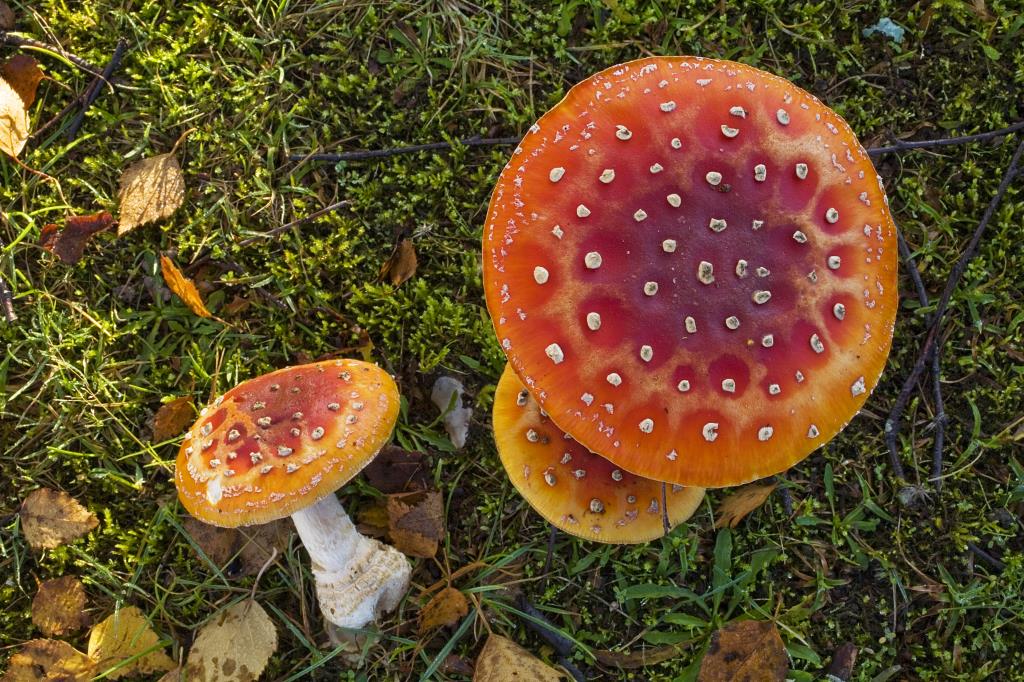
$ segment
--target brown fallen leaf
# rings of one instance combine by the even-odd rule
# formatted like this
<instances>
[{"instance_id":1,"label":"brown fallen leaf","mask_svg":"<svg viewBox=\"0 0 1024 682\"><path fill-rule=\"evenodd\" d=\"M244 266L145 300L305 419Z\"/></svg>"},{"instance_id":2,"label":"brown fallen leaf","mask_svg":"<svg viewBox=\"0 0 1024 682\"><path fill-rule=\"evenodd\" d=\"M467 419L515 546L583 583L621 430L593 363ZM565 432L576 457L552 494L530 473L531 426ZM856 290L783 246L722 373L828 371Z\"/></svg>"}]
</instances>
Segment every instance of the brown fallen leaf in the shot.
<instances>
[{"instance_id":1,"label":"brown fallen leaf","mask_svg":"<svg viewBox=\"0 0 1024 682\"><path fill-rule=\"evenodd\" d=\"M277 647L277 634L273 623L263 608L255 600L248 599L234 604L222 610L201 628L189 653L185 670L184 679L213 682L256 682Z\"/></svg>"},{"instance_id":2,"label":"brown fallen leaf","mask_svg":"<svg viewBox=\"0 0 1024 682\"><path fill-rule=\"evenodd\" d=\"M184 671L180 666L164 674L157 682L188 682L184 675Z\"/></svg>"},{"instance_id":3,"label":"brown fallen leaf","mask_svg":"<svg viewBox=\"0 0 1024 682\"><path fill-rule=\"evenodd\" d=\"M105 674L107 678L114 679L137 674L149 674L169 671L175 667L175 663L165 652L158 635L154 632L145 616L137 607L129 606L119 610L91 628L88 646L88 655L95 661L97 672Z\"/></svg>"},{"instance_id":4,"label":"brown fallen leaf","mask_svg":"<svg viewBox=\"0 0 1024 682\"><path fill-rule=\"evenodd\" d=\"M407 555L415 557L430 558L436 554L438 543L444 536L443 502L440 493L436 491L425 491L388 496L387 506L389 521L389 534L394 546Z\"/></svg>"},{"instance_id":5,"label":"brown fallen leaf","mask_svg":"<svg viewBox=\"0 0 1024 682\"><path fill-rule=\"evenodd\" d=\"M23 502L20 510L21 530L32 549L53 549L81 537L98 526L98 518L65 492L44 488L31 492Z\"/></svg>"},{"instance_id":6,"label":"brown fallen leaf","mask_svg":"<svg viewBox=\"0 0 1024 682\"><path fill-rule=\"evenodd\" d=\"M157 443L172 439L179 435L194 421L196 413L192 396L181 396L161 405L154 417L154 422L152 442Z\"/></svg>"},{"instance_id":7,"label":"brown fallen leaf","mask_svg":"<svg viewBox=\"0 0 1024 682\"><path fill-rule=\"evenodd\" d=\"M81 259L86 245L93 236L109 228L114 221L110 213L105 211L101 211L91 215L81 216L72 216L66 219L64 229L54 223L49 223L42 228L39 241L42 248L56 255L62 261L69 264L77 263Z\"/></svg>"},{"instance_id":8,"label":"brown fallen leaf","mask_svg":"<svg viewBox=\"0 0 1024 682\"><path fill-rule=\"evenodd\" d=\"M511 680L521 680L525 682L557 682L563 679L563 675L537 658L514 642L502 636L491 634L477 658L473 678L473 682L507 682Z\"/></svg>"},{"instance_id":9,"label":"brown fallen leaf","mask_svg":"<svg viewBox=\"0 0 1024 682\"><path fill-rule=\"evenodd\" d=\"M28 111L35 99L36 89L43 76L35 59L26 55L15 55L0 67L0 150L12 157L17 158L28 140L30 127Z\"/></svg>"},{"instance_id":10,"label":"brown fallen leaf","mask_svg":"<svg viewBox=\"0 0 1024 682\"><path fill-rule=\"evenodd\" d=\"M170 258L161 255L160 259L163 278L169 289L184 302L194 314L200 317L218 319L206 307L194 283L180 271Z\"/></svg>"},{"instance_id":11,"label":"brown fallen leaf","mask_svg":"<svg viewBox=\"0 0 1024 682\"><path fill-rule=\"evenodd\" d=\"M14 28L16 20L16 16L13 11L7 3L0 0L0 30L8 31Z\"/></svg>"},{"instance_id":12,"label":"brown fallen leaf","mask_svg":"<svg viewBox=\"0 0 1024 682\"><path fill-rule=\"evenodd\" d=\"M88 682L93 679L95 664L90 658L63 641L44 639L35 639L24 643L11 657L5 674L0 678L0 682Z\"/></svg>"},{"instance_id":13,"label":"brown fallen leaf","mask_svg":"<svg viewBox=\"0 0 1024 682\"><path fill-rule=\"evenodd\" d=\"M396 245L391 255L381 268L379 275L380 280L388 280L392 285L397 286L411 278L415 273L418 265L416 253L411 239L403 238Z\"/></svg>"},{"instance_id":14,"label":"brown fallen leaf","mask_svg":"<svg viewBox=\"0 0 1024 682\"><path fill-rule=\"evenodd\" d=\"M429 487L430 473L422 452L408 451L396 446L390 445L384 447L369 465L362 470L369 484L381 492L387 494L424 490Z\"/></svg>"},{"instance_id":15,"label":"brown fallen leaf","mask_svg":"<svg viewBox=\"0 0 1024 682\"><path fill-rule=\"evenodd\" d=\"M280 556L287 547L292 531L290 520L284 519L248 528L222 528L203 523L189 516L183 523L186 530L207 557L217 566L226 569L230 578L256 575L275 553ZM237 561L228 566L229 561L237 555Z\"/></svg>"},{"instance_id":16,"label":"brown fallen leaf","mask_svg":"<svg viewBox=\"0 0 1024 682\"><path fill-rule=\"evenodd\" d=\"M734 622L712 634L708 650L702 660L697 682L737 682L741 680L753 682L784 682L788 672L788 659L784 644L775 625L769 622L747 620Z\"/></svg>"},{"instance_id":17,"label":"brown fallen leaf","mask_svg":"<svg viewBox=\"0 0 1024 682\"><path fill-rule=\"evenodd\" d=\"M468 614L469 606L468 601L461 591L452 587L447 587L433 596L423 608L420 613L419 636L423 637L442 627L452 627Z\"/></svg>"},{"instance_id":18,"label":"brown fallen leaf","mask_svg":"<svg viewBox=\"0 0 1024 682\"><path fill-rule=\"evenodd\" d=\"M389 537L389 518L386 501L374 501L369 504L360 508L356 514L357 530L362 534L377 538L385 539Z\"/></svg>"},{"instance_id":19,"label":"brown fallen leaf","mask_svg":"<svg viewBox=\"0 0 1024 682\"><path fill-rule=\"evenodd\" d=\"M40 585L31 607L32 622L47 636L60 636L74 632L88 625L90 619L85 611L86 595L83 584L73 576L65 576L46 581Z\"/></svg>"},{"instance_id":20,"label":"brown fallen leaf","mask_svg":"<svg viewBox=\"0 0 1024 682\"><path fill-rule=\"evenodd\" d=\"M185 184L184 177L174 151L172 152L144 159L128 167L123 173L120 180L120 205L118 235L123 235L139 226L171 216L184 201Z\"/></svg>"},{"instance_id":21,"label":"brown fallen leaf","mask_svg":"<svg viewBox=\"0 0 1024 682\"><path fill-rule=\"evenodd\" d=\"M727 527L735 528L744 517L762 505L777 486L776 483L748 485L737 490L721 501L718 506L718 515L714 523L715 528Z\"/></svg>"}]
</instances>

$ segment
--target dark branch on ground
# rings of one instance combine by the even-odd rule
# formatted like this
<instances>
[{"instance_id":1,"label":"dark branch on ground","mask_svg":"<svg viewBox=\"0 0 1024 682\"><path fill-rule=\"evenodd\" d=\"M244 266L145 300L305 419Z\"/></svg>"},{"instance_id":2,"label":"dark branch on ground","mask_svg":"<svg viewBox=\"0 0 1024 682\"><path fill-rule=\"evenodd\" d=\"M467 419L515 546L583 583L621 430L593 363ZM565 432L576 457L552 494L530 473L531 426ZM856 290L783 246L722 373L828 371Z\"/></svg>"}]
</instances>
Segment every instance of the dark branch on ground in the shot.
<instances>
[{"instance_id":1,"label":"dark branch on ground","mask_svg":"<svg viewBox=\"0 0 1024 682\"><path fill-rule=\"evenodd\" d=\"M446 141L375 150L361 150L337 153L290 154L289 161L319 161L332 163L385 158L398 155L426 151L450 150L455 144ZM1003 128L976 134L930 140L908 141L898 141L892 145L866 149L868 154L874 156L886 153L961 144L992 139L1024 130L1024 120ZM521 140L522 136L486 138L475 136L457 142L462 146L508 146L516 144Z\"/></svg>"},{"instance_id":2,"label":"dark branch on ground","mask_svg":"<svg viewBox=\"0 0 1024 682\"><path fill-rule=\"evenodd\" d=\"M11 34L5 31L0 31L0 43L17 47L27 47L50 52L57 54L66 59L84 71L88 72L95 76L101 75L101 69L87 61L59 47L40 41Z\"/></svg>"},{"instance_id":3,"label":"dark branch on ground","mask_svg":"<svg viewBox=\"0 0 1024 682\"><path fill-rule=\"evenodd\" d=\"M973 542L967 542L967 548L978 557L993 567L996 571L1001 572L1006 568L1005 563L996 558Z\"/></svg>"},{"instance_id":4,"label":"dark branch on ground","mask_svg":"<svg viewBox=\"0 0 1024 682\"><path fill-rule=\"evenodd\" d=\"M98 97L104 85L109 84L114 71L118 68L128 47L128 41L123 37L118 40L114 53L101 74L92 81L82 97L82 108L72 121L66 132L68 141L74 139L83 123L86 112Z\"/></svg>"},{"instance_id":5,"label":"dark branch on ground","mask_svg":"<svg viewBox=\"0 0 1024 682\"><path fill-rule=\"evenodd\" d=\"M5 320L9 323L13 323L17 320L17 316L14 310L13 303L13 295L2 276L0 278L0 308L2 308Z\"/></svg>"},{"instance_id":6,"label":"dark branch on ground","mask_svg":"<svg viewBox=\"0 0 1024 682\"><path fill-rule=\"evenodd\" d=\"M377 150L369 150L335 153L291 154L288 160L295 161L319 161L336 163L342 161L350 161L383 158L402 154L451 149L454 145L448 142L436 142L424 144ZM487 138L473 137L459 141L458 145L471 147L478 146L505 146L517 144L520 140L520 136L513 137Z\"/></svg>"},{"instance_id":7,"label":"dark branch on ground","mask_svg":"<svg viewBox=\"0 0 1024 682\"><path fill-rule=\"evenodd\" d=\"M569 659L574 647L573 642L558 632L558 628L547 619L527 598L524 593L520 592L516 594L516 605L518 609L532 618L545 623L548 627L543 627L528 619L523 619L523 624L548 644L556 653L558 663L570 673L577 682L584 682L586 677Z\"/></svg>"},{"instance_id":8,"label":"dark branch on ground","mask_svg":"<svg viewBox=\"0 0 1024 682\"><path fill-rule=\"evenodd\" d=\"M932 353L939 354L942 322L953 294L968 265L977 253L982 237L1010 185L1018 173L1021 157L1024 152L1024 139L1018 145L1011 162L964 252L952 268L929 324L929 329L919 356L905 382L885 423L885 441L894 467L894 471L901 480L905 480L899 458L897 443L900 421L910 397L927 364L932 360ZM937 405L937 417L941 414ZM941 455L938 463L941 469ZM916 273L916 268L911 268L912 272Z\"/></svg>"},{"instance_id":9,"label":"dark branch on ground","mask_svg":"<svg viewBox=\"0 0 1024 682\"><path fill-rule=\"evenodd\" d=\"M925 148L964 144L977 141L982 141L1008 135L1018 131L1024 130L1024 121L1020 121L1004 128L988 131L982 133L946 138L942 138L931 140L909 141L899 141L889 146L870 148L866 151L870 155L880 155L885 153L896 152Z\"/></svg>"}]
</instances>

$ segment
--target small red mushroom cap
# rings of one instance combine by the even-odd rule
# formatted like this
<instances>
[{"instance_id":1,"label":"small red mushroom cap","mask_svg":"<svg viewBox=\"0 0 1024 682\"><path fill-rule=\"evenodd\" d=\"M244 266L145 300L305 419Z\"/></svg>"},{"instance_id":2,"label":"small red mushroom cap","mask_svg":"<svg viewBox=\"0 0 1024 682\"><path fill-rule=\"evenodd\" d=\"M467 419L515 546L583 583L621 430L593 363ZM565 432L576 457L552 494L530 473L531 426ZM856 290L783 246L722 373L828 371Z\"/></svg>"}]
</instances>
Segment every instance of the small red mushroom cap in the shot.
<instances>
[{"instance_id":1,"label":"small red mushroom cap","mask_svg":"<svg viewBox=\"0 0 1024 682\"><path fill-rule=\"evenodd\" d=\"M622 544L647 542L664 535L661 482L639 477L622 470L607 460L590 452L562 432L545 416L510 366L506 366L496 390L493 409L493 426L499 455L511 481L528 503L553 525L576 536L601 542ZM670 526L674 527L690 518L704 497L704 489L669 485L665 491Z\"/></svg>"},{"instance_id":2,"label":"small red mushroom cap","mask_svg":"<svg viewBox=\"0 0 1024 682\"><path fill-rule=\"evenodd\" d=\"M492 196L483 238L484 281L488 306L500 344L520 378L559 428L625 470L653 479L706 487L736 485L785 470L834 436L854 416L876 384L889 352L897 303L896 235L881 183L867 155L845 122L817 99L784 79L735 62L686 57L657 57L611 67L576 86L531 128L503 171Z\"/></svg>"},{"instance_id":3,"label":"small red mushroom cap","mask_svg":"<svg viewBox=\"0 0 1024 682\"><path fill-rule=\"evenodd\" d=\"M289 515L320 500L346 483L374 458L390 436L398 414L399 396L395 382L386 372L373 364L348 359L326 361L278 370L239 384L202 410L200 418L187 433L178 453L175 481L182 504L195 518L214 525L230 527L265 523Z\"/></svg>"}]
</instances>

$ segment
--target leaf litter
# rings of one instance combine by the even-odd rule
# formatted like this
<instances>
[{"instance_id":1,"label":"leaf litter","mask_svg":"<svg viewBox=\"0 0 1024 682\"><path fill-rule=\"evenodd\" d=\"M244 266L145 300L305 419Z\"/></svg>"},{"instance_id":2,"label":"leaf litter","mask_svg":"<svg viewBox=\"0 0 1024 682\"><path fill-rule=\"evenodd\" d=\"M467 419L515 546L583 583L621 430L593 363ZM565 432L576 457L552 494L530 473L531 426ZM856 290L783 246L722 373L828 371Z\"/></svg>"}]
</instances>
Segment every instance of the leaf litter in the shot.
<instances>
[{"instance_id":1,"label":"leaf litter","mask_svg":"<svg viewBox=\"0 0 1024 682\"><path fill-rule=\"evenodd\" d=\"M720 502L717 509L718 514L714 524L715 528L729 527L734 528L750 513L760 507L777 487L776 483L769 484L757 484L745 486L732 493Z\"/></svg>"},{"instance_id":2,"label":"leaf litter","mask_svg":"<svg viewBox=\"0 0 1024 682\"><path fill-rule=\"evenodd\" d=\"M31 618L34 625L44 634L50 636L62 636L79 630L89 624L89 617L85 610L87 599L83 584L75 576L65 576L41 582L31 607Z\"/></svg>"},{"instance_id":3,"label":"leaf litter","mask_svg":"<svg viewBox=\"0 0 1024 682\"><path fill-rule=\"evenodd\" d=\"M35 100L36 91L39 83L44 77L35 59L26 55L15 55L0 67L0 150L16 159L23 149L30 135L29 109Z\"/></svg>"},{"instance_id":4,"label":"leaf litter","mask_svg":"<svg viewBox=\"0 0 1024 682\"><path fill-rule=\"evenodd\" d=\"M107 678L116 680L132 674L149 674L168 671L175 667L175 663L164 651L164 646L144 615L137 607L131 606L117 610L91 629L88 646L88 655L95 661L98 673L105 673Z\"/></svg>"},{"instance_id":5,"label":"leaf litter","mask_svg":"<svg viewBox=\"0 0 1024 682\"><path fill-rule=\"evenodd\" d=\"M264 609L254 600L246 599L221 610L199 630L188 657L184 672L184 679L208 682L253 682L257 680L277 647L277 633L273 623Z\"/></svg>"},{"instance_id":6,"label":"leaf litter","mask_svg":"<svg viewBox=\"0 0 1024 682\"><path fill-rule=\"evenodd\" d=\"M82 257L86 246L93 236L106 230L114 224L114 220L111 214L105 210L89 215L68 217L63 228L54 223L49 223L42 228L39 241L42 248L54 254L63 262L69 264L76 264Z\"/></svg>"},{"instance_id":7,"label":"leaf litter","mask_svg":"<svg viewBox=\"0 0 1024 682\"><path fill-rule=\"evenodd\" d=\"M98 526L98 518L67 493L46 488L40 488L29 494L23 502L20 511L21 530L32 549L52 549L68 543L86 534Z\"/></svg>"}]
</instances>

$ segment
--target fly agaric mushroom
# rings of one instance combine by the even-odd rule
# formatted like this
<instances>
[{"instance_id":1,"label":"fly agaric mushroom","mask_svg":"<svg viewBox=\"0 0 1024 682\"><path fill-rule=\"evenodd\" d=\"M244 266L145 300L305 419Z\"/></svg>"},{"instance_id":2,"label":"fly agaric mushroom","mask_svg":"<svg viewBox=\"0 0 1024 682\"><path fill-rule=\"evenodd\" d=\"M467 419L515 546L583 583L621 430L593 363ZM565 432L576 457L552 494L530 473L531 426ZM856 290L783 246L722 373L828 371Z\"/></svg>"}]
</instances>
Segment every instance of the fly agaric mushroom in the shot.
<instances>
[{"instance_id":1,"label":"fly agaric mushroom","mask_svg":"<svg viewBox=\"0 0 1024 682\"><path fill-rule=\"evenodd\" d=\"M175 479L181 503L197 519L216 526L233 527L266 523L290 515L311 558L319 602L327 620L341 627L361 627L397 605L408 588L411 567L402 552L358 533L334 493L373 459L390 436L398 414L399 394L393 379L376 365L354 360L332 360L278 370L239 384L201 411L200 417L184 438L177 458Z\"/></svg>"},{"instance_id":2,"label":"fly agaric mushroom","mask_svg":"<svg viewBox=\"0 0 1024 682\"><path fill-rule=\"evenodd\" d=\"M483 241L486 300L501 345L518 375L555 423L586 447L636 475L687 485L714 487L736 485L785 470L834 436L852 418L876 384L889 352L897 304L895 231L879 177L846 122L810 94L783 79L740 63L689 57L657 57L614 66L577 85L530 129L500 176L490 202Z\"/></svg>"},{"instance_id":3,"label":"fly agaric mushroom","mask_svg":"<svg viewBox=\"0 0 1024 682\"><path fill-rule=\"evenodd\" d=\"M663 483L626 473L607 460L587 450L558 428L545 416L510 366L506 365L494 397L493 424L499 456L513 484L532 507L553 525L575 536L606 543L642 543L661 537L666 531L663 519ZM669 526L674 527L690 518L704 497L703 488L669 485L664 491Z\"/></svg>"}]
</instances>

